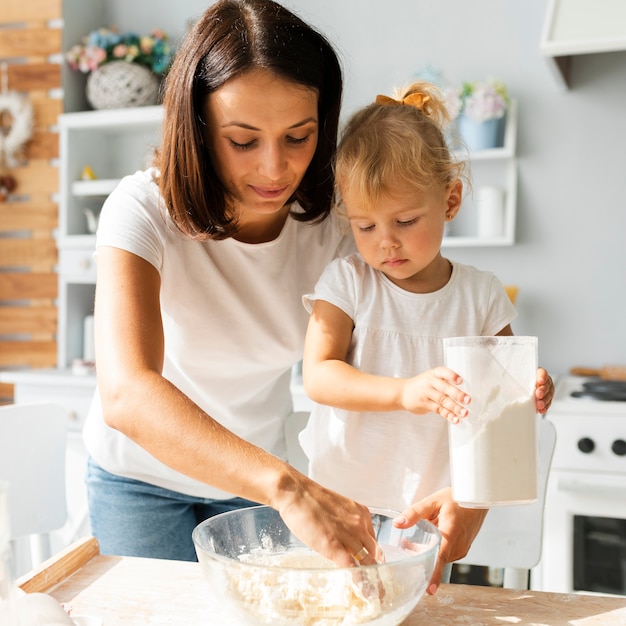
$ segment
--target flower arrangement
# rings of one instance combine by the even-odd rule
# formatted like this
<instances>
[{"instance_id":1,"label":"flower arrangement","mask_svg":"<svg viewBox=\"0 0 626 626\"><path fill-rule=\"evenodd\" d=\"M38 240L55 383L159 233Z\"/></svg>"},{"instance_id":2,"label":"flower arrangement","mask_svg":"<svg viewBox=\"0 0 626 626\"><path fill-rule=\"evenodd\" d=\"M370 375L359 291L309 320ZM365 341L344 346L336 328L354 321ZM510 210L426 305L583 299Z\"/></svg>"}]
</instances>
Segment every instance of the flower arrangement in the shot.
<instances>
[{"instance_id":1,"label":"flower arrangement","mask_svg":"<svg viewBox=\"0 0 626 626\"><path fill-rule=\"evenodd\" d=\"M502 82L493 80L478 82L466 82L459 88L448 88L443 91L445 102L451 119L456 119L459 115L464 114L475 122L480 122L502 118L505 114L510 102L506 86Z\"/></svg>"},{"instance_id":2,"label":"flower arrangement","mask_svg":"<svg viewBox=\"0 0 626 626\"><path fill-rule=\"evenodd\" d=\"M162 31L158 29L153 30L149 35L141 36L133 32L119 34L115 28L101 28L93 31L83 38L82 43L74 46L64 55L71 69L86 73L92 72L104 64L114 61L124 61L145 66L158 75L165 73L168 69L173 58L174 51L170 44L168 36Z\"/></svg>"}]
</instances>

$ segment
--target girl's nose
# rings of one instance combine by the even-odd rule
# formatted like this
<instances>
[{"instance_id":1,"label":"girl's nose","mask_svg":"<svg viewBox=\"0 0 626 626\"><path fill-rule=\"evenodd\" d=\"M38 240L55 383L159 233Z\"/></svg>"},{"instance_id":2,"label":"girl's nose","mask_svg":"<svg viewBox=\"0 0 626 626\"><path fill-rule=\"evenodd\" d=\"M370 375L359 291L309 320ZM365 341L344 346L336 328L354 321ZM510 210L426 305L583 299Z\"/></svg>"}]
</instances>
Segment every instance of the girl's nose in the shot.
<instances>
[{"instance_id":1,"label":"girl's nose","mask_svg":"<svg viewBox=\"0 0 626 626\"><path fill-rule=\"evenodd\" d=\"M287 167L287 161L283 149L278 145L268 145L267 148L260 153L260 159L258 167L258 172L265 177L271 180L279 180L284 173Z\"/></svg>"},{"instance_id":2,"label":"girl's nose","mask_svg":"<svg viewBox=\"0 0 626 626\"><path fill-rule=\"evenodd\" d=\"M386 250L395 248L399 247L400 243L398 238L395 235L392 230L388 229L380 232L380 239L379 244L381 248Z\"/></svg>"}]
</instances>

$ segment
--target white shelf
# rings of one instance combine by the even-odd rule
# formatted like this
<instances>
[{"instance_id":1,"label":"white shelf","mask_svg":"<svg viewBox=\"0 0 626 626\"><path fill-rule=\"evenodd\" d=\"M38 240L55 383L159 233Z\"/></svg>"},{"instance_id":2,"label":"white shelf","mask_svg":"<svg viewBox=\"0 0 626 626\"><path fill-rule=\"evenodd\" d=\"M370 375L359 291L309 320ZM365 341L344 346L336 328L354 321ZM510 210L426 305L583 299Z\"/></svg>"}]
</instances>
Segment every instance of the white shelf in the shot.
<instances>
[{"instance_id":1,"label":"white shelf","mask_svg":"<svg viewBox=\"0 0 626 626\"><path fill-rule=\"evenodd\" d=\"M61 236L57 237L57 247L64 249L95 249L96 241L96 236L91 234L87 234L83 235L79 235Z\"/></svg>"},{"instance_id":2,"label":"white shelf","mask_svg":"<svg viewBox=\"0 0 626 626\"><path fill-rule=\"evenodd\" d=\"M515 244L515 229L517 206L517 194L518 178L516 156L516 145L518 110L517 100L512 100L507 113L504 134L504 142L502 147L478 151L457 150L453 153L457 159L468 161L473 190L477 190L482 185L494 186L504 190L505 196L502 236L488 238L477 236L477 216L472 193L466 193L459 215L452 224L452 233L444 238L442 245L446 247L477 247L510 246Z\"/></svg>"},{"instance_id":3,"label":"white shelf","mask_svg":"<svg viewBox=\"0 0 626 626\"><path fill-rule=\"evenodd\" d=\"M442 244L443 247L469 247L510 246L514 244L514 239L510 237L485 238L458 236L451 235L444 237Z\"/></svg>"},{"instance_id":4,"label":"white shelf","mask_svg":"<svg viewBox=\"0 0 626 626\"><path fill-rule=\"evenodd\" d=\"M62 128L71 129L84 129L88 130L99 129L103 132L114 132L131 127L135 128L144 126L151 128L163 121L163 107L159 105L142 107L86 111L62 114L59 118L59 123Z\"/></svg>"},{"instance_id":5,"label":"white shelf","mask_svg":"<svg viewBox=\"0 0 626 626\"><path fill-rule=\"evenodd\" d=\"M517 126L518 110L518 104L516 100L511 100L507 112L504 133L504 142L502 147L470 152L463 150L457 150L453 153L457 159L464 160L468 159L473 162L478 161L501 160L514 158L516 153Z\"/></svg>"},{"instance_id":6,"label":"white shelf","mask_svg":"<svg viewBox=\"0 0 626 626\"><path fill-rule=\"evenodd\" d=\"M108 196L118 184L120 179L114 179L86 180L75 181L71 186L71 195L78 197L91 197Z\"/></svg>"}]
</instances>

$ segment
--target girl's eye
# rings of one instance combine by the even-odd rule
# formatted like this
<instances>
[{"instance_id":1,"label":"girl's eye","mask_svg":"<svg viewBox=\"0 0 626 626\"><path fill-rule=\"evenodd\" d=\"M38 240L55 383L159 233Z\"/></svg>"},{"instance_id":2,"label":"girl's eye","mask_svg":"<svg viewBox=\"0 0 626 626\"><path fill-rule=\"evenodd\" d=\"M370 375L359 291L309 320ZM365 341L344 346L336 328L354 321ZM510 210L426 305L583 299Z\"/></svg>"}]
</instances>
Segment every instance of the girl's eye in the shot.
<instances>
[{"instance_id":1,"label":"girl's eye","mask_svg":"<svg viewBox=\"0 0 626 626\"><path fill-rule=\"evenodd\" d=\"M412 219L404 221L399 221L397 222L399 226L409 226L416 223L418 220L418 218L412 218Z\"/></svg>"},{"instance_id":2,"label":"girl's eye","mask_svg":"<svg viewBox=\"0 0 626 626\"><path fill-rule=\"evenodd\" d=\"M230 142L231 146L237 150L245 151L251 148L255 145L256 141L257 140L252 140L248 142L244 143L239 143L231 139Z\"/></svg>"},{"instance_id":3,"label":"girl's eye","mask_svg":"<svg viewBox=\"0 0 626 626\"><path fill-rule=\"evenodd\" d=\"M368 232L373 230L374 229L374 225L363 225L365 226L360 226L358 227L360 231L364 232Z\"/></svg>"}]
</instances>

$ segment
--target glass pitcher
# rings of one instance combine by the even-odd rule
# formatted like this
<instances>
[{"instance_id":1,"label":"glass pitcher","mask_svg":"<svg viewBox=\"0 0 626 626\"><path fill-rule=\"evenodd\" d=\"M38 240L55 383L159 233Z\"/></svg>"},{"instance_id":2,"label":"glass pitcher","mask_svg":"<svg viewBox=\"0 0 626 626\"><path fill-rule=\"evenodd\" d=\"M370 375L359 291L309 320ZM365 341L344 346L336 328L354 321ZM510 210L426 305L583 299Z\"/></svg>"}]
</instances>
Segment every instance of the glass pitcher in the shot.
<instances>
[{"instance_id":1,"label":"glass pitcher","mask_svg":"<svg viewBox=\"0 0 626 626\"><path fill-rule=\"evenodd\" d=\"M449 425L449 443L452 489L453 499L463 506L474 508L534 502L538 496L538 453L537 416L534 397L537 365L537 338L518 336L449 337L443 340L445 365L463 377L462 389L470 394L469 414L458 423Z\"/></svg>"}]
</instances>

